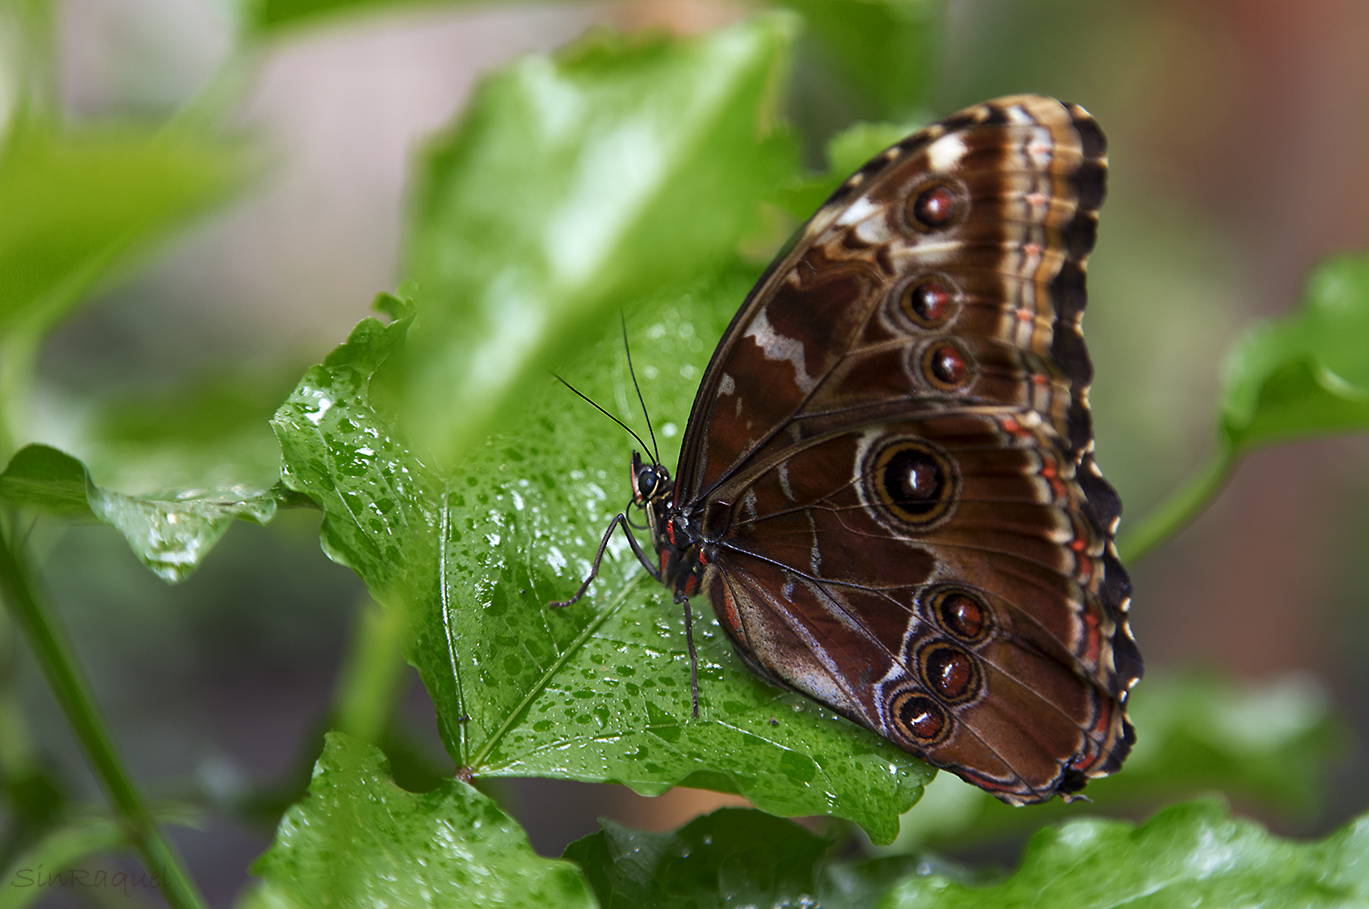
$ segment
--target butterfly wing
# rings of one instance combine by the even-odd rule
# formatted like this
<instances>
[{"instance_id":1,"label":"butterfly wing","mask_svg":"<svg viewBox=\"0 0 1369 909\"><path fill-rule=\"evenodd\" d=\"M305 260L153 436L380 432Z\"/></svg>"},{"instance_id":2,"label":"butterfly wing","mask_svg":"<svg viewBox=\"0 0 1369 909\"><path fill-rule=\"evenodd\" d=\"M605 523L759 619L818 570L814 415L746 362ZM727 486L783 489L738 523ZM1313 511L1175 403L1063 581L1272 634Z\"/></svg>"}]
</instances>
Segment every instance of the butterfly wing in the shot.
<instances>
[{"instance_id":1,"label":"butterfly wing","mask_svg":"<svg viewBox=\"0 0 1369 909\"><path fill-rule=\"evenodd\" d=\"M1016 804L1067 794L1121 765L1134 737L1122 706L1142 664L1126 622L1130 586L1111 543L1121 503L1094 465L1087 391L1092 372L1079 325L1085 302L1084 264L1093 244L1107 161L1102 133L1084 110L1039 96L1016 96L978 105L911 136L862 167L818 212L752 292L714 355L695 401L677 475L676 504L707 545L702 584L741 656L764 676L810 695L911 750Z\"/></svg>"}]
</instances>

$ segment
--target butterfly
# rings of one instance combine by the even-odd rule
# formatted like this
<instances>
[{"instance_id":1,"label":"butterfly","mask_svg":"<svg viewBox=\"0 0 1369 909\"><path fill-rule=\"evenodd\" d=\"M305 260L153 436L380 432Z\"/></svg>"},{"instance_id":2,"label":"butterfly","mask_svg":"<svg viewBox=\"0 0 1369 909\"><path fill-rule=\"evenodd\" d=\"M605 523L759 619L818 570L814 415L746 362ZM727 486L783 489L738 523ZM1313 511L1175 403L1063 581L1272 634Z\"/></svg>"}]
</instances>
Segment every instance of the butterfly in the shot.
<instances>
[{"instance_id":1,"label":"butterfly","mask_svg":"<svg viewBox=\"0 0 1369 909\"><path fill-rule=\"evenodd\" d=\"M742 661L763 680L807 695L928 762L1017 805L1073 797L1089 780L1118 770L1135 740L1124 704L1142 673L1142 659L1127 623L1131 586L1113 543L1122 503L1096 466L1087 391L1093 371L1079 326L1085 303L1085 263L1094 245L1107 168L1105 136L1087 111L1043 96L1019 95L977 104L911 135L875 157L842 184L770 265L736 314L713 355L693 404L676 473L632 454L632 506L645 512L654 560L634 537L625 511L610 523L589 576L567 606L586 593L613 532L621 525L639 562L682 603L691 628L690 597L705 596ZM697 714L697 673L692 631L688 636Z\"/></svg>"}]
</instances>

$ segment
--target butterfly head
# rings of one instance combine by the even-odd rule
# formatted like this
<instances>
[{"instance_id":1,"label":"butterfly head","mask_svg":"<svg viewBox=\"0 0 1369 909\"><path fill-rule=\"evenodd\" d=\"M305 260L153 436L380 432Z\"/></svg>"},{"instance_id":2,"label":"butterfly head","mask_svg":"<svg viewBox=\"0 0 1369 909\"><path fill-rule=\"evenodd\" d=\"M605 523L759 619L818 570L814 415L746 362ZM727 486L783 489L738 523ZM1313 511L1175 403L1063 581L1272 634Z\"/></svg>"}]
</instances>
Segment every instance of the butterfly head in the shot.
<instances>
[{"instance_id":1,"label":"butterfly head","mask_svg":"<svg viewBox=\"0 0 1369 909\"><path fill-rule=\"evenodd\" d=\"M667 500L673 492L673 485L668 470L659 464L651 463L643 463L638 453L634 451L632 457L632 483L634 504L643 506Z\"/></svg>"}]
</instances>

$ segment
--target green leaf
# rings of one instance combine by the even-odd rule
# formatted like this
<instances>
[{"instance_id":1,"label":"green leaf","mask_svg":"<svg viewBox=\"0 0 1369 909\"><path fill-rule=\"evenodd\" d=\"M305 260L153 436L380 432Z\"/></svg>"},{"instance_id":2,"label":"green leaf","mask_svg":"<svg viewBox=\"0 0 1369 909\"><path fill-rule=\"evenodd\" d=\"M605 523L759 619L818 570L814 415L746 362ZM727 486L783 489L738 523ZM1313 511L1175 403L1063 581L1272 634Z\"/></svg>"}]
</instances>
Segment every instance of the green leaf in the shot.
<instances>
[{"instance_id":1,"label":"green leaf","mask_svg":"<svg viewBox=\"0 0 1369 909\"><path fill-rule=\"evenodd\" d=\"M948 909L966 907L1085 909L1165 907L1335 907L1364 905L1369 898L1369 818L1361 818L1319 843L1302 843L1274 838L1253 821L1234 819L1218 800L1205 800L1169 807L1144 824L1084 818L1040 831L1031 841L1018 868L1010 877L983 873L972 876L934 860L908 855L853 862L832 861L831 843L786 822L743 809L723 809L669 834L640 833L606 822L599 833L571 844L565 855L581 865L603 907L846 906L878 906L882 909Z\"/></svg>"},{"instance_id":2,"label":"green leaf","mask_svg":"<svg viewBox=\"0 0 1369 909\"><path fill-rule=\"evenodd\" d=\"M12 504L34 508L44 512L71 517L94 518L86 496L88 474L79 460L57 449L44 445L29 445L17 452L0 476L0 496Z\"/></svg>"},{"instance_id":3,"label":"green leaf","mask_svg":"<svg viewBox=\"0 0 1369 909\"><path fill-rule=\"evenodd\" d=\"M371 405L371 377L402 345L414 318L411 304L395 299L393 313L396 317L388 326L371 317L357 324L347 341L309 371L272 420L282 452L282 482L289 488L309 496L323 511L322 546L331 558L351 568L366 581L376 599L392 608L406 609L410 600L437 595L441 513L443 500L442 482L396 438L387 418Z\"/></svg>"},{"instance_id":4,"label":"green leaf","mask_svg":"<svg viewBox=\"0 0 1369 909\"><path fill-rule=\"evenodd\" d=\"M738 661L712 617L697 619L701 717L690 716L689 667L680 613L666 591L648 580L618 537L588 598L562 611L546 606L577 588L610 515L628 499L626 448L613 426L549 380L527 406L520 437L493 437L445 481L405 448L371 392L371 378L403 344L413 311L395 308L399 318L387 326L369 319L323 365L312 370L277 417L288 485L314 499L324 511L323 540L329 555L359 572L381 604L403 611L412 630L406 654L424 677L452 758L478 776L538 776L621 783L653 796L681 784L741 794L767 810L787 815L835 814L859 822L877 842L893 838L899 814L914 803L931 771L896 747L805 700L764 685ZM647 400L663 414L684 416L709 353L756 274L749 268L691 284L688 292L666 290L629 317L629 335ZM566 373L590 397L626 408L630 392L617 326ZM680 426L663 417L656 435L677 445Z\"/></svg>"},{"instance_id":5,"label":"green leaf","mask_svg":"<svg viewBox=\"0 0 1369 909\"><path fill-rule=\"evenodd\" d=\"M432 0L243 0L246 25L259 34L270 34L301 26L312 26L321 21L344 15L348 16L436 5ZM469 5L474 0L444 0L447 6Z\"/></svg>"},{"instance_id":6,"label":"green leaf","mask_svg":"<svg viewBox=\"0 0 1369 909\"><path fill-rule=\"evenodd\" d=\"M790 16L767 15L701 38L625 37L602 30L553 57L530 56L489 77L477 91L457 128L433 144L421 169L406 275L419 311L402 369L405 428L444 468L517 411L507 405L544 393L546 373L599 337L610 318L665 283L714 271L733 260L739 241L761 224L757 202L797 171L797 151L788 134L775 128L778 85L797 23Z\"/></svg>"},{"instance_id":7,"label":"green leaf","mask_svg":"<svg viewBox=\"0 0 1369 909\"><path fill-rule=\"evenodd\" d=\"M1235 348L1227 362L1220 428L1229 446L1241 451L1265 444L1333 432L1361 431L1369 427L1369 316L1369 256L1341 256L1322 264L1309 280L1300 311L1255 327Z\"/></svg>"},{"instance_id":8,"label":"green leaf","mask_svg":"<svg viewBox=\"0 0 1369 909\"><path fill-rule=\"evenodd\" d=\"M774 197L775 203L796 217L806 219L849 177L874 156L916 130L920 123L858 123L833 136L826 145L827 172L805 177L785 188Z\"/></svg>"},{"instance_id":9,"label":"green leaf","mask_svg":"<svg viewBox=\"0 0 1369 909\"><path fill-rule=\"evenodd\" d=\"M1117 545L1125 560L1136 560L1189 522L1217 495L1242 455L1255 447L1333 433L1369 430L1369 340L1369 255L1331 257L1309 279L1301 308L1290 315L1254 326L1233 348L1227 358L1218 424L1222 446L1206 467L1135 524L1127 527Z\"/></svg>"},{"instance_id":10,"label":"green leaf","mask_svg":"<svg viewBox=\"0 0 1369 909\"><path fill-rule=\"evenodd\" d=\"M1327 769L1340 752L1345 737L1331 712L1329 696L1314 680L1297 673L1256 685L1241 686L1211 674L1187 672L1149 676L1133 692L1127 708L1137 730L1137 743L1124 768L1115 775L1091 782L1087 790L1093 810L1116 813L1202 792L1218 791L1247 803L1255 802L1297 817L1309 817L1323 802ZM1078 814L1080 807L1054 803L1023 813L946 774L935 779L917 810L905 816L895 848L905 851L926 845L941 849L1024 832L1050 820Z\"/></svg>"},{"instance_id":11,"label":"green leaf","mask_svg":"<svg viewBox=\"0 0 1369 909\"><path fill-rule=\"evenodd\" d=\"M436 790L416 795L396 787L380 750L332 732L315 767L308 795L282 818L273 846L251 869L265 881L246 902L246 906L312 909L331 907L378 907L482 906L495 907L594 907L595 900L573 864L536 856L523 830L484 795L460 780L447 780Z\"/></svg>"},{"instance_id":12,"label":"green leaf","mask_svg":"<svg viewBox=\"0 0 1369 909\"><path fill-rule=\"evenodd\" d=\"M942 4L933 0L783 0L783 4L803 13L814 43L819 47L821 54L843 80L857 91L872 114L884 117L904 117L925 104L940 59L939 48L944 37L940 25Z\"/></svg>"},{"instance_id":13,"label":"green leaf","mask_svg":"<svg viewBox=\"0 0 1369 909\"><path fill-rule=\"evenodd\" d=\"M917 856L901 856L847 863L831 862L836 841L818 837L796 824L747 809L726 808L697 819L671 833L653 833L630 830L610 821L601 821L602 831L570 844L563 856L580 864L602 907L652 907L656 909L744 906L841 908L870 906L898 880L914 874L931 872L932 864ZM935 867L958 878L955 871L939 863Z\"/></svg>"},{"instance_id":14,"label":"green leaf","mask_svg":"<svg viewBox=\"0 0 1369 909\"><path fill-rule=\"evenodd\" d=\"M987 887L950 880L940 874L908 877L878 904L883 909L946 909L992 906L1002 909L1048 906L1069 909L1192 907L1266 907L1270 909L1360 906L1369 902L1369 818L1361 818L1319 843L1301 843L1275 838L1254 822L1232 818L1220 801L1201 801L1171 806L1140 827L1127 822L1085 819L1043 830L1032 838L1018 870L1006 881Z\"/></svg>"},{"instance_id":15,"label":"green leaf","mask_svg":"<svg viewBox=\"0 0 1369 909\"><path fill-rule=\"evenodd\" d=\"M252 162L246 145L180 130L145 131L126 126L63 130L43 120L18 115L0 146L0 332L22 322L43 330L55 323L98 280L117 264L191 216L222 200L244 183Z\"/></svg>"},{"instance_id":16,"label":"green leaf","mask_svg":"<svg viewBox=\"0 0 1369 909\"><path fill-rule=\"evenodd\" d=\"M244 486L267 489L280 477L280 452L269 421L296 384L303 364L254 364L207 373L164 394L133 393L102 403L86 428L81 453L90 470L106 484L130 493L169 489Z\"/></svg>"},{"instance_id":17,"label":"green leaf","mask_svg":"<svg viewBox=\"0 0 1369 909\"><path fill-rule=\"evenodd\" d=\"M238 486L215 489L185 490L162 495L130 496L97 485L79 459L45 445L29 445L19 451L0 476L0 495L9 503L67 517L93 517L121 531L140 560L157 575L170 582L182 581L193 571L236 518L266 524L275 516L276 498L268 491Z\"/></svg>"},{"instance_id":18,"label":"green leaf","mask_svg":"<svg viewBox=\"0 0 1369 909\"><path fill-rule=\"evenodd\" d=\"M1146 798L1153 801L1204 790L1217 790L1246 803L1253 801L1290 813L1310 815L1324 802L1327 770L1345 743L1343 730L1332 712L1330 695L1320 684L1306 674L1295 673L1252 684L1239 684L1212 673L1186 672L1149 677L1134 692L1128 708L1139 735L1124 772L1099 783L1099 801L1136 802Z\"/></svg>"}]
</instances>

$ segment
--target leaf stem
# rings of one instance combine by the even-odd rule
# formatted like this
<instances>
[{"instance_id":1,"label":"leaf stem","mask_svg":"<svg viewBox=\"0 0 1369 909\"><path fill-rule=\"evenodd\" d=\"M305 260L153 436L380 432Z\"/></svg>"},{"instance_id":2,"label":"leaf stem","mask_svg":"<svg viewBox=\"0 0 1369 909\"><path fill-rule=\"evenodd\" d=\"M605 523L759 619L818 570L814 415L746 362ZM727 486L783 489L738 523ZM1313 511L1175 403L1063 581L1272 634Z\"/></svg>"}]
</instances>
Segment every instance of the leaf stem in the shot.
<instances>
[{"instance_id":1,"label":"leaf stem","mask_svg":"<svg viewBox=\"0 0 1369 909\"><path fill-rule=\"evenodd\" d=\"M1238 463L1239 456L1232 446L1223 444L1221 451L1209 461L1205 467L1158 506L1153 509L1117 541L1119 554L1123 563L1131 563L1142 558L1161 542L1176 533L1197 516L1218 493Z\"/></svg>"},{"instance_id":2,"label":"leaf stem","mask_svg":"<svg viewBox=\"0 0 1369 909\"><path fill-rule=\"evenodd\" d=\"M21 629L53 693L86 752L88 760L149 872L164 877L164 896L173 909L204 909L205 903L179 858L155 825L113 747L111 737L98 712L87 682L81 675L70 646L44 603L36 597L28 572L5 535L0 535L0 590L16 625Z\"/></svg>"}]
</instances>

